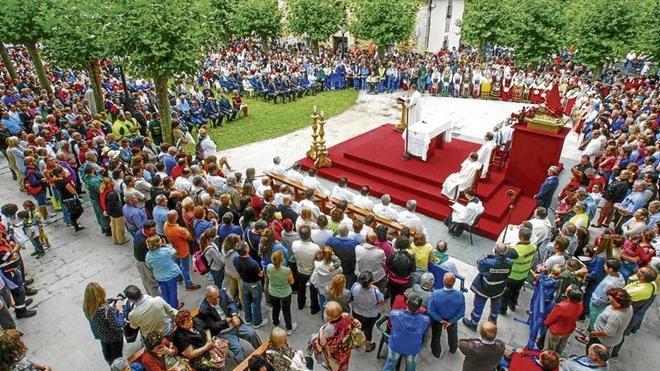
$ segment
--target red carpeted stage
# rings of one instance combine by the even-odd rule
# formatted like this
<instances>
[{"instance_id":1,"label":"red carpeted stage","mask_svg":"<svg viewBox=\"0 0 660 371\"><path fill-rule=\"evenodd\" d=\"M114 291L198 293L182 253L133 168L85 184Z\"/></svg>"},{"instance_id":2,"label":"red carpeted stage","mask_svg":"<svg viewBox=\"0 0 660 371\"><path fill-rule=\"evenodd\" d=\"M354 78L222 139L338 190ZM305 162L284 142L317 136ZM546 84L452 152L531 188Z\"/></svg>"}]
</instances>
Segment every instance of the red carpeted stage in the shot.
<instances>
[{"instance_id":1,"label":"red carpeted stage","mask_svg":"<svg viewBox=\"0 0 660 371\"><path fill-rule=\"evenodd\" d=\"M402 160L403 144L401 134L393 130L393 125L387 124L329 148L329 155L333 162L333 167L319 169L319 176L335 181L344 176L348 178L350 187L358 189L365 184L370 186L372 195L380 197L384 193L390 194L395 203L403 206L408 199L416 199L418 206L418 212L443 221L451 211L447 199L440 194L441 185L448 175L459 170L462 162L470 152L478 150L480 144L454 139L442 149L436 149L434 154L426 162L416 159ZM491 168L491 173L488 179L480 181L477 187L477 194L484 204L485 211L475 229L479 234L492 239L496 239L506 223L509 200L506 196L506 190L512 189L519 194L512 217L512 223L520 223L531 215L536 205L535 201L530 197L520 194L520 189L506 183L503 171ZM301 159L302 167L306 169L314 165L309 158Z\"/></svg>"}]
</instances>

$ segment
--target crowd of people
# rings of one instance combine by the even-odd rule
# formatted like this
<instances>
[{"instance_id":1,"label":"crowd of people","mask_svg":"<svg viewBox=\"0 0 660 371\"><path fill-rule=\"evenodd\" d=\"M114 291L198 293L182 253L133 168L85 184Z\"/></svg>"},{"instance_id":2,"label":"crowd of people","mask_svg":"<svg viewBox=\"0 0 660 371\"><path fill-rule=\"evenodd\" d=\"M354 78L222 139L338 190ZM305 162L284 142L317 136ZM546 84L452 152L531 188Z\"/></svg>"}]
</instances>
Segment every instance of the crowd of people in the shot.
<instances>
[{"instance_id":1,"label":"crowd of people","mask_svg":"<svg viewBox=\"0 0 660 371\"><path fill-rule=\"evenodd\" d=\"M116 369L222 369L230 357L238 364L251 352L241 345L241 338L257 349L262 341L255 330L272 324L269 349L265 356L250 358L251 370L305 370L319 364L331 370L348 370L352 348L362 346L367 353L375 350L374 329L388 306L388 352L384 370L395 370L400 359L411 371L429 336L432 356L441 357L441 333L446 330L450 353L463 352L465 370L492 370L501 362L511 369L606 369L609 359L617 357L626 337L638 331L655 298L659 265L656 234L660 232L660 204L656 194L660 160L657 77L625 76L607 70L599 80L571 62L553 61L534 70L518 69L504 59L477 64L471 52L446 51L433 55L400 54L379 58L375 51L355 49L343 56L324 49L318 58L299 48L280 46L267 51L242 41L207 56L193 86L180 84L171 91L174 143L164 142L154 91L148 81L128 79L129 99L122 99L123 88L113 65L103 64L104 108L96 107L84 74L51 68L53 96L39 87L27 53L18 46L9 51L20 77L12 81L2 69L0 146L19 190L27 193L23 204L3 204L0 228L0 355L1 366L11 370L49 368L29 361L10 308L18 319L37 315L30 307L35 290L21 254L31 245L37 260L47 254L50 243L45 227L58 216L76 233L105 234L116 246L132 242L141 289L132 281L117 297L109 297L100 283L89 283L85 289L83 311L107 363ZM375 92L418 86L421 93L542 103L550 86L558 83L572 127L582 135L582 162L570 169L571 181L560 190L552 220L548 217L555 197L557 169L549 169L549 179L536 197L539 205L533 218L519 226L517 235L497 243L490 254L477 262L479 274L469 286L474 295L474 309L467 315L464 292L454 288L458 273L449 256L446 241L431 242L411 199L403 210L394 207L386 194L375 204L369 197L368 184L355 194L343 179L331 190L324 188L313 169L303 174L298 163L288 168L276 157L267 170L308 187L304 200L297 200L292 188L258 176L252 167L239 172L220 154L208 130L249 114L242 93L293 100L305 91L350 87ZM510 350L497 337L497 318L526 305L517 300L526 281L536 285L542 305L530 309L545 324L529 349ZM290 314L293 295L299 310L307 308L324 323L320 329L304 329L305 334L316 333L305 350L291 350L287 337L300 330ZM589 318L588 329L577 338L586 344L585 355L560 360L580 318ZM359 220L345 211L350 203L405 226L401 231L393 231L369 218ZM214 283L205 287L198 303L182 303L178 290L198 291L202 285L193 281L192 271L210 275ZM137 331L146 348L139 361L129 366L123 356L124 341L137 341ZM79 222L88 198L98 226L84 231ZM323 211L314 200L317 191L339 200L338 206ZM474 339L457 339L459 322L480 335ZM486 301L491 303L488 320L480 320ZM270 318L264 318L263 304L272 307ZM196 143L195 153L186 153L187 143ZM445 274L438 278L431 272L437 265Z\"/></svg>"}]
</instances>

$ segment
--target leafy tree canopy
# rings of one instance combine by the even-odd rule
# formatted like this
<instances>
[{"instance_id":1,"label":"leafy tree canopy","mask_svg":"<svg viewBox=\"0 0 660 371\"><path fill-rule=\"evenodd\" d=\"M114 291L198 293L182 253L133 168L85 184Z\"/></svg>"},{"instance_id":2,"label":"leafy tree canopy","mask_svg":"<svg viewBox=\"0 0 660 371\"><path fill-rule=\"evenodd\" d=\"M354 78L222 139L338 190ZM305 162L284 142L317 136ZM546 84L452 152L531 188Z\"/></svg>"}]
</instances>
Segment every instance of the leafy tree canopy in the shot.
<instances>
[{"instance_id":1,"label":"leafy tree canopy","mask_svg":"<svg viewBox=\"0 0 660 371\"><path fill-rule=\"evenodd\" d=\"M459 25L461 29L461 37L468 43L475 46L483 46L487 42L492 42L497 43L501 41L505 28L507 15L503 0L472 0L465 3L463 18Z\"/></svg>"},{"instance_id":2,"label":"leafy tree canopy","mask_svg":"<svg viewBox=\"0 0 660 371\"><path fill-rule=\"evenodd\" d=\"M108 17L111 13L110 2L99 2L91 0L59 0L46 10L42 21L42 27L48 27L51 31L43 40L44 54L57 62L58 67L81 69L87 68L87 62L94 61L111 55L109 48L114 42L108 35L110 24Z\"/></svg>"},{"instance_id":3,"label":"leafy tree canopy","mask_svg":"<svg viewBox=\"0 0 660 371\"><path fill-rule=\"evenodd\" d=\"M164 76L170 76L182 73L192 73L198 69L198 63L202 56L208 41L214 37L213 25L209 23L209 17L214 14L209 0L198 0L187 2L176 0L122 0L121 10L113 21L112 41L117 47L117 55L129 57L129 65L138 72L152 78Z\"/></svg>"},{"instance_id":4,"label":"leafy tree canopy","mask_svg":"<svg viewBox=\"0 0 660 371\"><path fill-rule=\"evenodd\" d=\"M567 26L566 35L568 44L577 48L576 60L593 68L601 65L607 58L622 57L633 47L637 32L638 21L634 16L639 13L637 0L573 0L567 12L570 16Z\"/></svg>"},{"instance_id":5,"label":"leafy tree canopy","mask_svg":"<svg viewBox=\"0 0 660 371\"><path fill-rule=\"evenodd\" d=\"M4 40L8 42L24 44L37 42L43 37L51 31L43 21L43 11L53 5L53 0L3 0L0 6L0 34Z\"/></svg>"},{"instance_id":6,"label":"leafy tree canopy","mask_svg":"<svg viewBox=\"0 0 660 371\"><path fill-rule=\"evenodd\" d=\"M356 36L362 39L369 39L380 46L391 45L408 39L412 34L416 20L416 15L419 10L420 1L416 0L400 0L396 1L386 0L354 0L350 3L351 17L349 25L349 30Z\"/></svg>"},{"instance_id":7,"label":"leafy tree canopy","mask_svg":"<svg viewBox=\"0 0 660 371\"><path fill-rule=\"evenodd\" d=\"M306 34L312 42L323 42L329 38L338 31L346 16L346 10L344 2L339 0L289 0L287 3L289 13L288 16L288 23L292 32L297 35L301 35Z\"/></svg>"},{"instance_id":8,"label":"leafy tree canopy","mask_svg":"<svg viewBox=\"0 0 660 371\"><path fill-rule=\"evenodd\" d=\"M262 38L266 38L279 36L282 29L282 14L278 7L278 0L242 0L233 5L233 10L229 16L229 28L236 36L249 36L255 34Z\"/></svg>"}]
</instances>

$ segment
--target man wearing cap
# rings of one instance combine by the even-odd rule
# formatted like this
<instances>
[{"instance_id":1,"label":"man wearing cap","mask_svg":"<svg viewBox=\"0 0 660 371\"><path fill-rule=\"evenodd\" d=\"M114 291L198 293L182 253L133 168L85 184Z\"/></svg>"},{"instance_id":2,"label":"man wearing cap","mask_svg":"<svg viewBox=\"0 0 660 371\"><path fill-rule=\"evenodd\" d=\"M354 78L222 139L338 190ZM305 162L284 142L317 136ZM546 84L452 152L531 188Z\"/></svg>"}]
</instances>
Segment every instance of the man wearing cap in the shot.
<instances>
[{"instance_id":1,"label":"man wearing cap","mask_svg":"<svg viewBox=\"0 0 660 371\"><path fill-rule=\"evenodd\" d=\"M492 253L481 259L477 262L479 273L472 283L470 290L475 293L474 300L474 308L469 319L463 318L464 325L475 332L484 308L486 301L490 299L490 312L489 321L496 323L499 310L501 297L506 288L508 275L511 273L512 264L512 260L507 257L507 247L503 244L497 243L494 248Z\"/></svg>"},{"instance_id":2,"label":"man wearing cap","mask_svg":"<svg viewBox=\"0 0 660 371\"><path fill-rule=\"evenodd\" d=\"M558 172L558 168L556 166L552 166L547 170L548 177L544 181L541 186L538 192L534 196L537 202L537 206L541 206L546 208L549 208L552 202L553 196L557 188L559 181L557 176Z\"/></svg>"}]
</instances>

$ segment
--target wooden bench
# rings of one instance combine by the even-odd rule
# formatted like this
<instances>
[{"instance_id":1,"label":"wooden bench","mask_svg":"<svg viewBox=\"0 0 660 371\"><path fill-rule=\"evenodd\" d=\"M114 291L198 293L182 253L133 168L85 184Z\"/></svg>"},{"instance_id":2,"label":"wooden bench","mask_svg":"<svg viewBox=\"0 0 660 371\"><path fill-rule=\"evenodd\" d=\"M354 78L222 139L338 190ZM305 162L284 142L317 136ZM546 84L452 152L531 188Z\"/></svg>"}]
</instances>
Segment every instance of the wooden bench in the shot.
<instances>
[{"instance_id":1,"label":"wooden bench","mask_svg":"<svg viewBox=\"0 0 660 371\"><path fill-rule=\"evenodd\" d=\"M265 356L266 352L268 349L270 344L270 340L266 340L256 349L243 361L234 368L234 371L245 371L249 369L249 363L250 359L257 355L261 356Z\"/></svg>"},{"instance_id":2,"label":"wooden bench","mask_svg":"<svg viewBox=\"0 0 660 371\"><path fill-rule=\"evenodd\" d=\"M371 211L367 209L362 208L351 203L348 203L347 212L350 218L352 213L353 218L359 217L363 222L367 216L372 216L377 223L387 226L393 235L398 236L399 232L404 228L404 225L388 219L379 216L375 214ZM334 205L339 205L340 200L336 198L332 198L330 202Z\"/></svg>"},{"instance_id":3,"label":"wooden bench","mask_svg":"<svg viewBox=\"0 0 660 371\"><path fill-rule=\"evenodd\" d=\"M305 194L309 188L301 183L279 175L271 172L263 172L267 177L271 179L272 183L272 187L274 191L279 191L280 185L281 184L287 185L293 189L295 201L301 200L305 198ZM314 201L319 203L319 207L323 210L325 210L327 206L326 205L329 200L329 196L322 193L315 189L314 196Z\"/></svg>"}]
</instances>

